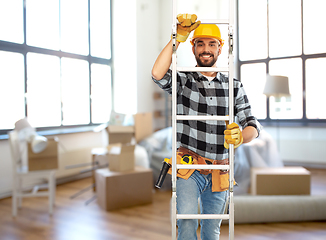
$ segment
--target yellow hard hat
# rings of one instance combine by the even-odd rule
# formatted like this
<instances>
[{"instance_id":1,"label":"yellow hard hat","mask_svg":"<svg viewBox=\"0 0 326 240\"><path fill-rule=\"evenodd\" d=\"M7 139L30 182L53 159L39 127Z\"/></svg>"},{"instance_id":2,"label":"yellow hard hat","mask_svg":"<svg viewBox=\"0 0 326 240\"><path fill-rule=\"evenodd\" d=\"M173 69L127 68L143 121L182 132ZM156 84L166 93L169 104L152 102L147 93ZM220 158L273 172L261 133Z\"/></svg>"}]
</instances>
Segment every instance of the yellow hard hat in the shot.
<instances>
[{"instance_id":1,"label":"yellow hard hat","mask_svg":"<svg viewBox=\"0 0 326 240\"><path fill-rule=\"evenodd\" d=\"M224 40L221 37L221 33L219 28L217 25L213 24L200 24L195 30L193 34L193 36L191 40L191 44L194 45L194 43L195 39L200 38L214 38L218 40L219 40L221 46L225 45L224 44Z\"/></svg>"}]
</instances>

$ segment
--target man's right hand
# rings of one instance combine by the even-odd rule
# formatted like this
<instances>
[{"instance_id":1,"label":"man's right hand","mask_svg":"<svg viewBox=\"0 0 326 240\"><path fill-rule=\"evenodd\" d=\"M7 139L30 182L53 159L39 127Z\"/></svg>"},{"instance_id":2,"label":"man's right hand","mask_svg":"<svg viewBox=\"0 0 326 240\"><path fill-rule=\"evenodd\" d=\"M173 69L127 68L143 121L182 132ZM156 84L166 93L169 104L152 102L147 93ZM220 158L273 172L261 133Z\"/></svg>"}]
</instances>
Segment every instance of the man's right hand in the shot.
<instances>
[{"instance_id":1,"label":"man's right hand","mask_svg":"<svg viewBox=\"0 0 326 240\"><path fill-rule=\"evenodd\" d=\"M175 39L179 42L185 42L187 39L191 31L192 31L197 28L200 24L202 22L198 21L196 23L197 17L195 14L178 14L177 17L178 22L180 22L177 25L177 39Z\"/></svg>"}]
</instances>

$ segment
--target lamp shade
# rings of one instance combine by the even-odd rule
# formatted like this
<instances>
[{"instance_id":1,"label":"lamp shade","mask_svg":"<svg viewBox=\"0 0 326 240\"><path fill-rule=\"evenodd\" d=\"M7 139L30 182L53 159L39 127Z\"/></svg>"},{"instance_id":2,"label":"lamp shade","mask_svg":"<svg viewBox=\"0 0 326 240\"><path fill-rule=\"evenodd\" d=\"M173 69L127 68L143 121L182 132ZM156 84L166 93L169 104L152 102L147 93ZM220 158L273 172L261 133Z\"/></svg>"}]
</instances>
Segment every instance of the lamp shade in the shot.
<instances>
[{"instance_id":1,"label":"lamp shade","mask_svg":"<svg viewBox=\"0 0 326 240\"><path fill-rule=\"evenodd\" d=\"M290 96L289 87L288 77L284 76L280 76L272 75L267 74L266 79L266 81L263 93L264 94L269 97L271 96L278 97L286 96Z\"/></svg>"},{"instance_id":2,"label":"lamp shade","mask_svg":"<svg viewBox=\"0 0 326 240\"><path fill-rule=\"evenodd\" d=\"M43 151L47 147L48 141L46 137L38 135L33 135L33 137L31 143L31 147L33 152L35 153L39 153Z\"/></svg>"}]
</instances>

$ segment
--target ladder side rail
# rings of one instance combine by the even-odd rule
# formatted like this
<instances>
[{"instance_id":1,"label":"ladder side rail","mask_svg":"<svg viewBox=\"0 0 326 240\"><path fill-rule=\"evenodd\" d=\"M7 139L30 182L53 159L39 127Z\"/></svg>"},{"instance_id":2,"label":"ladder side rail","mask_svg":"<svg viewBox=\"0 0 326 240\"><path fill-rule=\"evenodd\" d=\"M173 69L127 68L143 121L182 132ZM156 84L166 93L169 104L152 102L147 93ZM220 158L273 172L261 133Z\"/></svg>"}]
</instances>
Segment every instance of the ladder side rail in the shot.
<instances>
[{"instance_id":1,"label":"ladder side rail","mask_svg":"<svg viewBox=\"0 0 326 240\"><path fill-rule=\"evenodd\" d=\"M176 164L176 159L177 153L176 149L177 135L176 127L177 103L176 91L177 79L177 63L176 46L177 24L177 0L172 0L172 19L173 17L172 24L172 48L173 52L172 57L172 199L171 214L172 236L172 240L176 240L177 236L176 227L177 222L176 197L176 177L177 173Z\"/></svg>"},{"instance_id":2,"label":"ladder side rail","mask_svg":"<svg viewBox=\"0 0 326 240\"><path fill-rule=\"evenodd\" d=\"M233 47L234 39L233 41L234 35L234 20L235 0L229 0L229 23L228 27L229 37L229 55L228 59L229 65L229 109L230 123L234 122L234 80L233 82L234 76L234 64ZM229 162L230 166L229 175L229 240L234 240L234 202L233 198L234 178L234 145L232 144L229 149Z\"/></svg>"}]
</instances>

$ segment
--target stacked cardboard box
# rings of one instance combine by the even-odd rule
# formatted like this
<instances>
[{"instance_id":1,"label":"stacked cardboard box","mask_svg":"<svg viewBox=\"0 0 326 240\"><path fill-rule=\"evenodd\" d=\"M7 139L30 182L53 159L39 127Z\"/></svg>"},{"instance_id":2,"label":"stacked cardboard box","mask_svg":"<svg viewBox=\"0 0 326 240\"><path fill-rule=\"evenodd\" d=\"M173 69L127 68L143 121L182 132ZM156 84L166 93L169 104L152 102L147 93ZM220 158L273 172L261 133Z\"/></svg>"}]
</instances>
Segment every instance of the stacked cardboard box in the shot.
<instances>
[{"instance_id":1,"label":"stacked cardboard box","mask_svg":"<svg viewBox=\"0 0 326 240\"><path fill-rule=\"evenodd\" d=\"M256 195L310 195L310 187L311 177L309 171L302 167L281 167L277 168L251 168L251 194Z\"/></svg>"},{"instance_id":2,"label":"stacked cardboard box","mask_svg":"<svg viewBox=\"0 0 326 240\"><path fill-rule=\"evenodd\" d=\"M134 170L135 166L134 164L135 160L134 155L135 145L131 143L135 139L136 143L140 141L146 137L152 134L152 113L141 113L134 115L134 126L130 126L110 125L106 128L109 138L108 140L109 144L107 148L108 152L109 170L120 172Z\"/></svg>"},{"instance_id":3,"label":"stacked cardboard box","mask_svg":"<svg viewBox=\"0 0 326 240\"><path fill-rule=\"evenodd\" d=\"M109 125L106 129L108 133L109 137L109 145L112 144L119 143L126 144L131 142L134 135L134 126L125 126L113 125Z\"/></svg>"},{"instance_id":4,"label":"stacked cardboard box","mask_svg":"<svg viewBox=\"0 0 326 240\"><path fill-rule=\"evenodd\" d=\"M117 172L111 171L107 169L100 169L96 170L96 191L98 202L101 208L108 211L128 207L151 203L152 201L152 191L153 181L152 170L136 166L134 170L130 171L121 172Z\"/></svg>"},{"instance_id":5,"label":"stacked cardboard box","mask_svg":"<svg viewBox=\"0 0 326 240\"><path fill-rule=\"evenodd\" d=\"M134 170L135 166L135 160L134 153L135 145L129 144L112 144L108 146L108 153L109 167L110 171L114 171L121 172Z\"/></svg>"},{"instance_id":6,"label":"stacked cardboard box","mask_svg":"<svg viewBox=\"0 0 326 240\"><path fill-rule=\"evenodd\" d=\"M131 143L134 133L134 126L107 126L107 130L109 137L109 145L107 146L108 154L109 169L112 171L122 172L132 170L134 169L134 153L135 145L132 145Z\"/></svg>"},{"instance_id":7,"label":"stacked cardboard box","mask_svg":"<svg viewBox=\"0 0 326 240\"><path fill-rule=\"evenodd\" d=\"M130 207L142 204L152 203L153 177L152 170L143 168L135 165L135 155L134 157L135 144L151 134L152 134L152 124L151 126L152 117L151 113L143 113L134 115L135 125L133 126L127 126L111 125L106 128L109 138L108 140L109 144L107 147L109 169L98 169L95 173L96 191L98 202L100 207L108 211L126 207Z\"/></svg>"}]
</instances>

